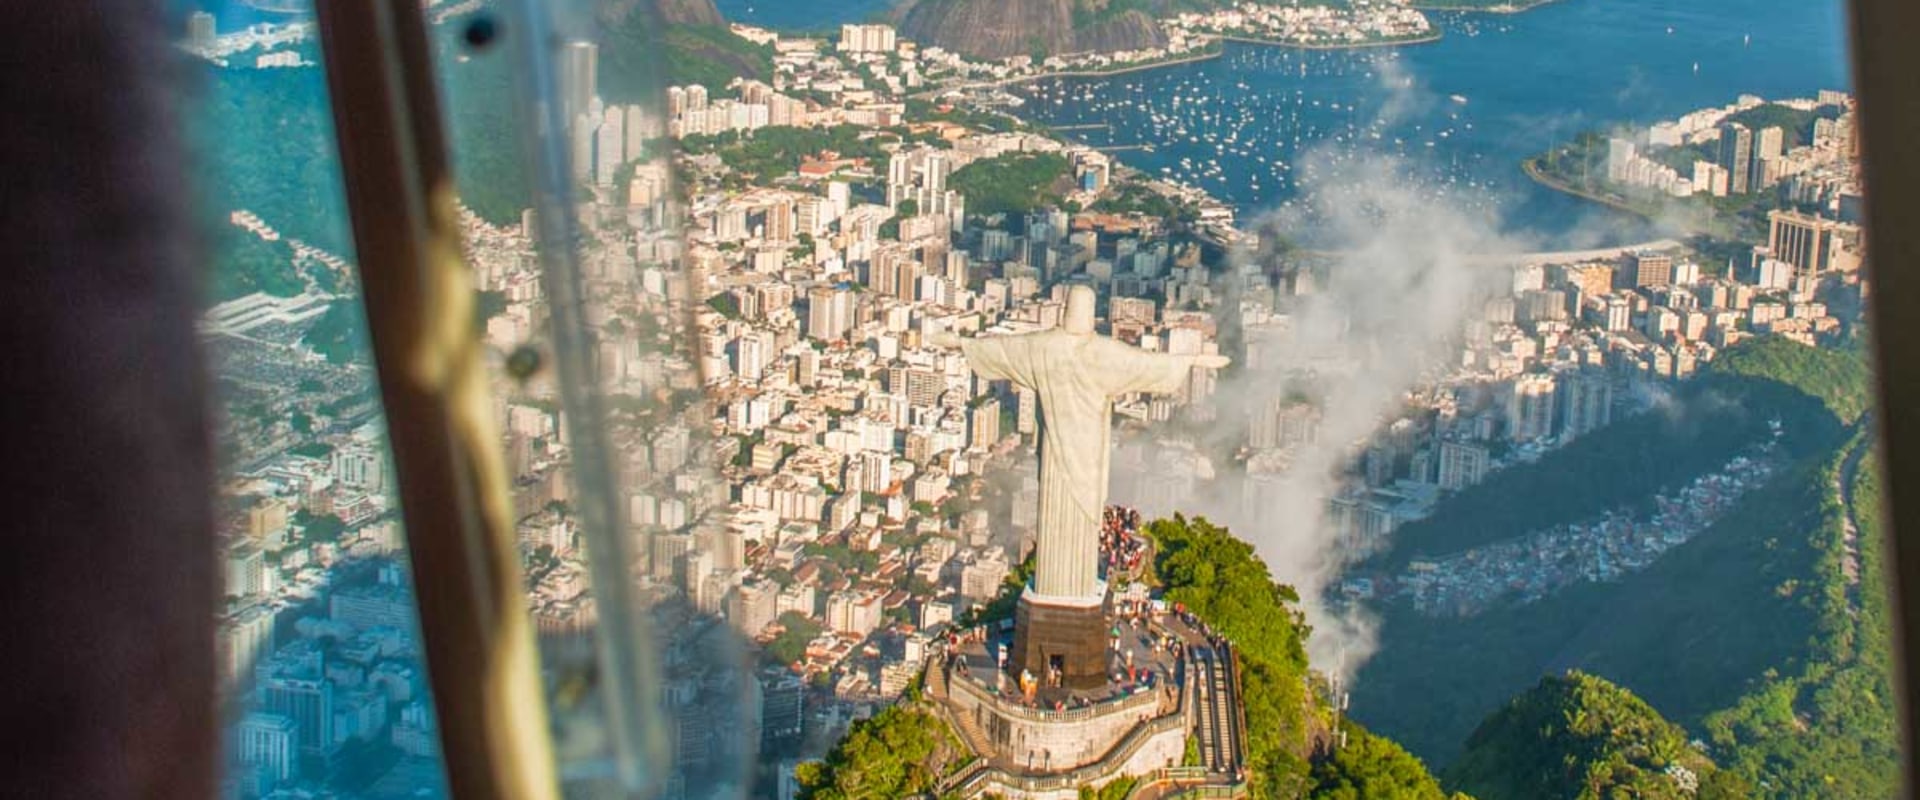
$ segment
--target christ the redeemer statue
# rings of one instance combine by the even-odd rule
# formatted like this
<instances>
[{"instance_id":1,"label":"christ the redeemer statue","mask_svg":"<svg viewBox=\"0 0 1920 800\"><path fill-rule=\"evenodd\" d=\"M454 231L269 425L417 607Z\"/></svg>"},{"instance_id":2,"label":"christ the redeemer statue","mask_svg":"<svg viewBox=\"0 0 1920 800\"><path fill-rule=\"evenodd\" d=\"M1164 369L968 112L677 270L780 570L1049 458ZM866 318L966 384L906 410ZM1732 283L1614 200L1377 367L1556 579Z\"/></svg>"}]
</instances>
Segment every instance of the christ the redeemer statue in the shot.
<instances>
[{"instance_id":1,"label":"christ the redeemer statue","mask_svg":"<svg viewBox=\"0 0 1920 800\"><path fill-rule=\"evenodd\" d=\"M1040 507L1035 576L1031 590L1036 602L1070 605L1101 602L1105 591L1097 575L1099 532L1109 484L1112 399L1133 393L1168 394L1183 389L1194 367L1222 368L1229 360L1219 355L1174 355L1145 351L1094 333L1094 291L1087 286L1075 286L1069 289L1064 323L1060 328L1017 335L948 340L959 344L972 370L984 379L1009 381L1038 394L1041 428Z\"/></svg>"}]
</instances>

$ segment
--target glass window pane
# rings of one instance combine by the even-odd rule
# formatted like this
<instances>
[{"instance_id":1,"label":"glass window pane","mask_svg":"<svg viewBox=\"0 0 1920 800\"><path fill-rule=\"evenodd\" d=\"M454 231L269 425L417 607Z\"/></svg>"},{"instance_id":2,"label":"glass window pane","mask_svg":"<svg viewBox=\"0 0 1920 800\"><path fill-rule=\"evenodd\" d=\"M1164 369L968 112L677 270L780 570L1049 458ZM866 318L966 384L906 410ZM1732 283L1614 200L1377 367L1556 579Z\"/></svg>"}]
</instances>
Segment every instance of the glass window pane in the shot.
<instances>
[{"instance_id":1,"label":"glass window pane","mask_svg":"<svg viewBox=\"0 0 1920 800\"><path fill-rule=\"evenodd\" d=\"M305 4L212 1L179 4L181 66L193 77L185 115L201 181L194 188L207 254L207 309L200 330L215 367L222 466L220 543L225 592L218 643L223 671L226 766L222 794L236 798L310 796L420 797L444 794L437 735L376 382L366 335L316 29Z\"/></svg>"}]
</instances>

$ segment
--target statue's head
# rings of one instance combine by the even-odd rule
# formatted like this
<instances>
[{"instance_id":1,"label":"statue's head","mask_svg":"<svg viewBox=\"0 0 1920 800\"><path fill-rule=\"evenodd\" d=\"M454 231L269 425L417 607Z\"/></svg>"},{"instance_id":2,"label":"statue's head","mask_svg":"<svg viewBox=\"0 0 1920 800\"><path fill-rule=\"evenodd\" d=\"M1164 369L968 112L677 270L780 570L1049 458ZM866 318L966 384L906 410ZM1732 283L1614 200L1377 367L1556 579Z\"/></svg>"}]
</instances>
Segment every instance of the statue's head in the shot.
<instances>
[{"instance_id":1,"label":"statue's head","mask_svg":"<svg viewBox=\"0 0 1920 800\"><path fill-rule=\"evenodd\" d=\"M1095 326L1095 304L1096 296L1093 288L1083 285L1073 285L1068 289L1063 328L1068 333L1078 335L1093 334Z\"/></svg>"}]
</instances>

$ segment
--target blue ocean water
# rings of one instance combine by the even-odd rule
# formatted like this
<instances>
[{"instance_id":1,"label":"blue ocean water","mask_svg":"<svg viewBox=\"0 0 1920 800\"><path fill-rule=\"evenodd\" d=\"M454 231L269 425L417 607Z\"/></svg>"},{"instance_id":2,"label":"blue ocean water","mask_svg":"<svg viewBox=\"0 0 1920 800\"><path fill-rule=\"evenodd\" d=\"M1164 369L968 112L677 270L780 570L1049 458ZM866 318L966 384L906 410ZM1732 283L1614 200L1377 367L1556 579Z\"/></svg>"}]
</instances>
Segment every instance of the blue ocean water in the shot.
<instances>
[{"instance_id":1,"label":"blue ocean water","mask_svg":"<svg viewBox=\"0 0 1920 800\"><path fill-rule=\"evenodd\" d=\"M1670 119L1698 107L1729 103L1742 93L1780 98L1848 88L1843 9L1839 2L1786 0L1562 0L1518 15L1435 14L1445 36L1435 43L1361 50L1315 51L1235 44L1219 59L1099 79L1037 81L1019 90L1030 101L1019 113L1056 127L1101 126L1067 133L1099 146L1152 144L1155 149L1116 151L1119 160L1151 173L1180 177L1234 203L1247 215L1288 204L1317 181L1339 181L1350 166L1391 154L1408 183L1453 202L1497 213L1503 227L1544 247L1585 246L1640 240L1658 233L1646 222L1537 186L1519 168L1520 161L1584 130Z\"/></svg>"},{"instance_id":2,"label":"blue ocean water","mask_svg":"<svg viewBox=\"0 0 1920 800\"><path fill-rule=\"evenodd\" d=\"M206 11L215 15L217 30L222 33L237 31L258 23L283 24L308 18L311 13L311 0L168 0L166 8L169 14L177 20L183 34L186 15L196 11Z\"/></svg>"}]
</instances>

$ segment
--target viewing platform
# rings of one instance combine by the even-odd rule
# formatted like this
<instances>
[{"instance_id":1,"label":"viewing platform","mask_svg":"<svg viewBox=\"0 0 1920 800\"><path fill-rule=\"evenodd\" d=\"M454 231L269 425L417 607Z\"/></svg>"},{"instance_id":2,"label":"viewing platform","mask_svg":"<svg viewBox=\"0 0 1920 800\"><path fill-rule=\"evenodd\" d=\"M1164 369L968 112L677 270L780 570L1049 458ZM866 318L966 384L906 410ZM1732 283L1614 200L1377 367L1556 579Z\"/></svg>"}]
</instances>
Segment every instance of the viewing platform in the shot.
<instances>
[{"instance_id":1,"label":"viewing platform","mask_svg":"<svg viewBox=\"0 0 1920 800\"><path fill-rule=\"evenodd\" d=\"M1214 797L1244 797L1244 724L1238 712L1238 681L1229 651L1169 613L1145 601L1109 603L1109 682L1093 690L1043 685L1001 671L999 652L1011 646L1011 635L978 629L928 664L925 685L941 714L978 758L943 782L939 793L971 798L989 793L1033 800L1070 800L1082 786L1097 787L1126 776L1142 780L1133 796L1159 797L1198 791ZM1183 764L1189 737L1195 737L1200 764Z\"/></svg>"}]
</instances>

